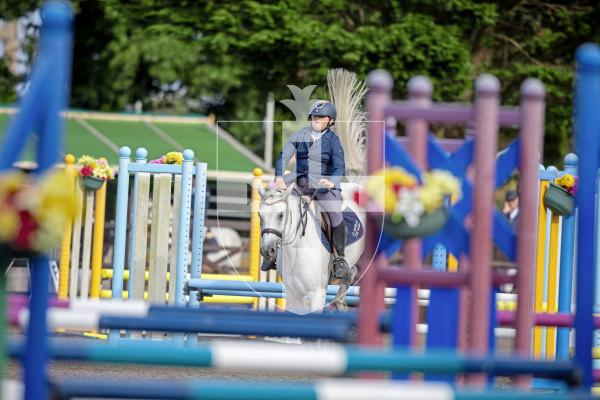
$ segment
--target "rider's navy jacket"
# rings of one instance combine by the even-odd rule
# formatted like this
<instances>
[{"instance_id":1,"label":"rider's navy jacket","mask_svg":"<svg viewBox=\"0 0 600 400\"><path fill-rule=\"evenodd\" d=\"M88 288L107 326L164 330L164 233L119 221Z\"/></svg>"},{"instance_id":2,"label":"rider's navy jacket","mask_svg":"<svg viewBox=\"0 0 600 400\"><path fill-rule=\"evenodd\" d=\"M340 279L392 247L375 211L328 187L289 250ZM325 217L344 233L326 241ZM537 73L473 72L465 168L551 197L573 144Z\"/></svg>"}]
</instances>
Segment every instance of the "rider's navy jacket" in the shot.
<instances>
[{"instance_id":1,"label":"rider's navy jacket","mask_svg":"<svg viewBox=\"0 0 600 400\"><path fill-rule=\"evenodd\" d=\"M276 177L283 177L283 172L288 165L294 154L296 154L296 165L294 171L285 177L287 181L296 179L301 176L306 176L309 180L309 184L314 185L323 177L333 182L336 188L340 188L340 182L345 172L345 167L344 152L338 136L328 128L320 138L313 142L311 135L312 129L309 127L305 127L294 133L290 138L276 160L276 166L275 173Z\"/></svg>"}]
</instances>

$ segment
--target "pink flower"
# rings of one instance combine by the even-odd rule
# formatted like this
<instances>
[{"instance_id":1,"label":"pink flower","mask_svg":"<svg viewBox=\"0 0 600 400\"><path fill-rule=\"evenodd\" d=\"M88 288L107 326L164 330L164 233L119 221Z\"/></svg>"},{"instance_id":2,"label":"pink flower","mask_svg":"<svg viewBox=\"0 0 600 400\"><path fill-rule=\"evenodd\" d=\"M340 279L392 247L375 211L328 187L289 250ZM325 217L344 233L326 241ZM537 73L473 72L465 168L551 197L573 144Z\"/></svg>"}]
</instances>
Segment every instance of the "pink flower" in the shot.
<instances>
[{"instance_id":1,"label":"pink flower","mask_svg":"<svg viewBox=\"0 0 600 400\"><path fill-rule=\"evenodd\" d=\"M85 166L81 168L80 172L81 176L88 177L88 176L92 176L93 172L93 170L91 166Z\"/></svg>"},{"instance_id":2,"label":"pink flower","mask_svg":"<svg viewBox=\"0 0 600 400\"><path fill-rule=\"evenodd\" d=\"M159 159L155 159L148 162L151 164L165 164L166 160L166 156L162 155Z\"/></svg>"}]
</instances>

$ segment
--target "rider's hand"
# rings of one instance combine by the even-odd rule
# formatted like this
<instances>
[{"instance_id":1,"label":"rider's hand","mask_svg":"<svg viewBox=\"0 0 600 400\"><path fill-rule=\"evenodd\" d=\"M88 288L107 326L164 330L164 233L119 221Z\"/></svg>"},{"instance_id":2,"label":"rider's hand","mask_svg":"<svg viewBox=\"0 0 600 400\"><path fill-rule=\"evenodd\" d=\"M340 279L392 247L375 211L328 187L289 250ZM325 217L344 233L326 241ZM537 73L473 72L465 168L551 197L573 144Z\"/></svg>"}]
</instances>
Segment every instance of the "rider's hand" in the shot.
<instances>
[{"instance_id":1,"label":"rider's hand","mask_svg":"<svg viewBox=\"0 0 600 400\"><path fill-rule=\"evenodd\" d=\"M328 179L323 178L319 180L319 184L324 187L328 189L331 189L335 187L334 183L328 180Z\"/></svg>"},{"instance_id":2,"label":"rider's hand","mask_svg":"<svg viewBox=\"0 0 600 400\"><path fill-rule=\"evenodd\" d=\"M277 177L275 181L277 190L286 190L287 188L284 179L280 177Z\"/></svg>"}]
</instances>

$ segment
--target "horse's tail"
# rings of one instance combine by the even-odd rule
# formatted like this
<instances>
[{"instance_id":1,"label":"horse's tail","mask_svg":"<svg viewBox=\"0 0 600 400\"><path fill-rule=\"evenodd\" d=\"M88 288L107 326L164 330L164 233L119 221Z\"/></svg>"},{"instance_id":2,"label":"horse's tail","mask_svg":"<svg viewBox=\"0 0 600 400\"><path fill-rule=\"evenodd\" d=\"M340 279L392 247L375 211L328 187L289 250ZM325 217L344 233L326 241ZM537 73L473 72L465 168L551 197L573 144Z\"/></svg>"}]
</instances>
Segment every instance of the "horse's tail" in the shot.
<instances>
[{"instance_id":1,"label":"horse's tail","mask_svg":"<svg viewBox=\"0 0 600 400\"><path fill-rule=\"evenodd\" d=\"M357 78L356 74L343 69L333 69L328 72L328 86L330 97L336 108L337 114L335 129L339 137L344 150L346 166L346 177L352 182L360 182L365 173L367 141L366 128L366 121L367 115L362 106L362 101L367 91L365 84Z\"/></svg>"}]
</instances>

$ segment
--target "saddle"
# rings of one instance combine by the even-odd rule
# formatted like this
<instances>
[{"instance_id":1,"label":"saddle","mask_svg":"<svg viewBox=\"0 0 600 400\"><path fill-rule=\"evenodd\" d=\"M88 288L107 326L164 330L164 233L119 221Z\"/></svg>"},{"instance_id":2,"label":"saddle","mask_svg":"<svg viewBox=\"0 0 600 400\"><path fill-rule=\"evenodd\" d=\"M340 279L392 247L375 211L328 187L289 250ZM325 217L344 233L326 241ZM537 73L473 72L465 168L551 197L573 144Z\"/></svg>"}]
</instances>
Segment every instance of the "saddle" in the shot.
<instances>
[{"instance_id":1,"label":"saddle","mask_svg":"<svg viewBox=\"0 0 600 400\"><path fill-rule=\"evenodd\" d=\"M319 235L322 244L327 251L331 253L333 252L332 244L332 229L329 216L316 201L312 201L311 196L301 195L302 207L306 207L308 204L308 216L316 220L316 225L319 230ZM350 208L347 205L343 210L343 218L346 225L346 247L358 241L364 234L364 227L358 215Z\"/></svg>"}]
</instances>

